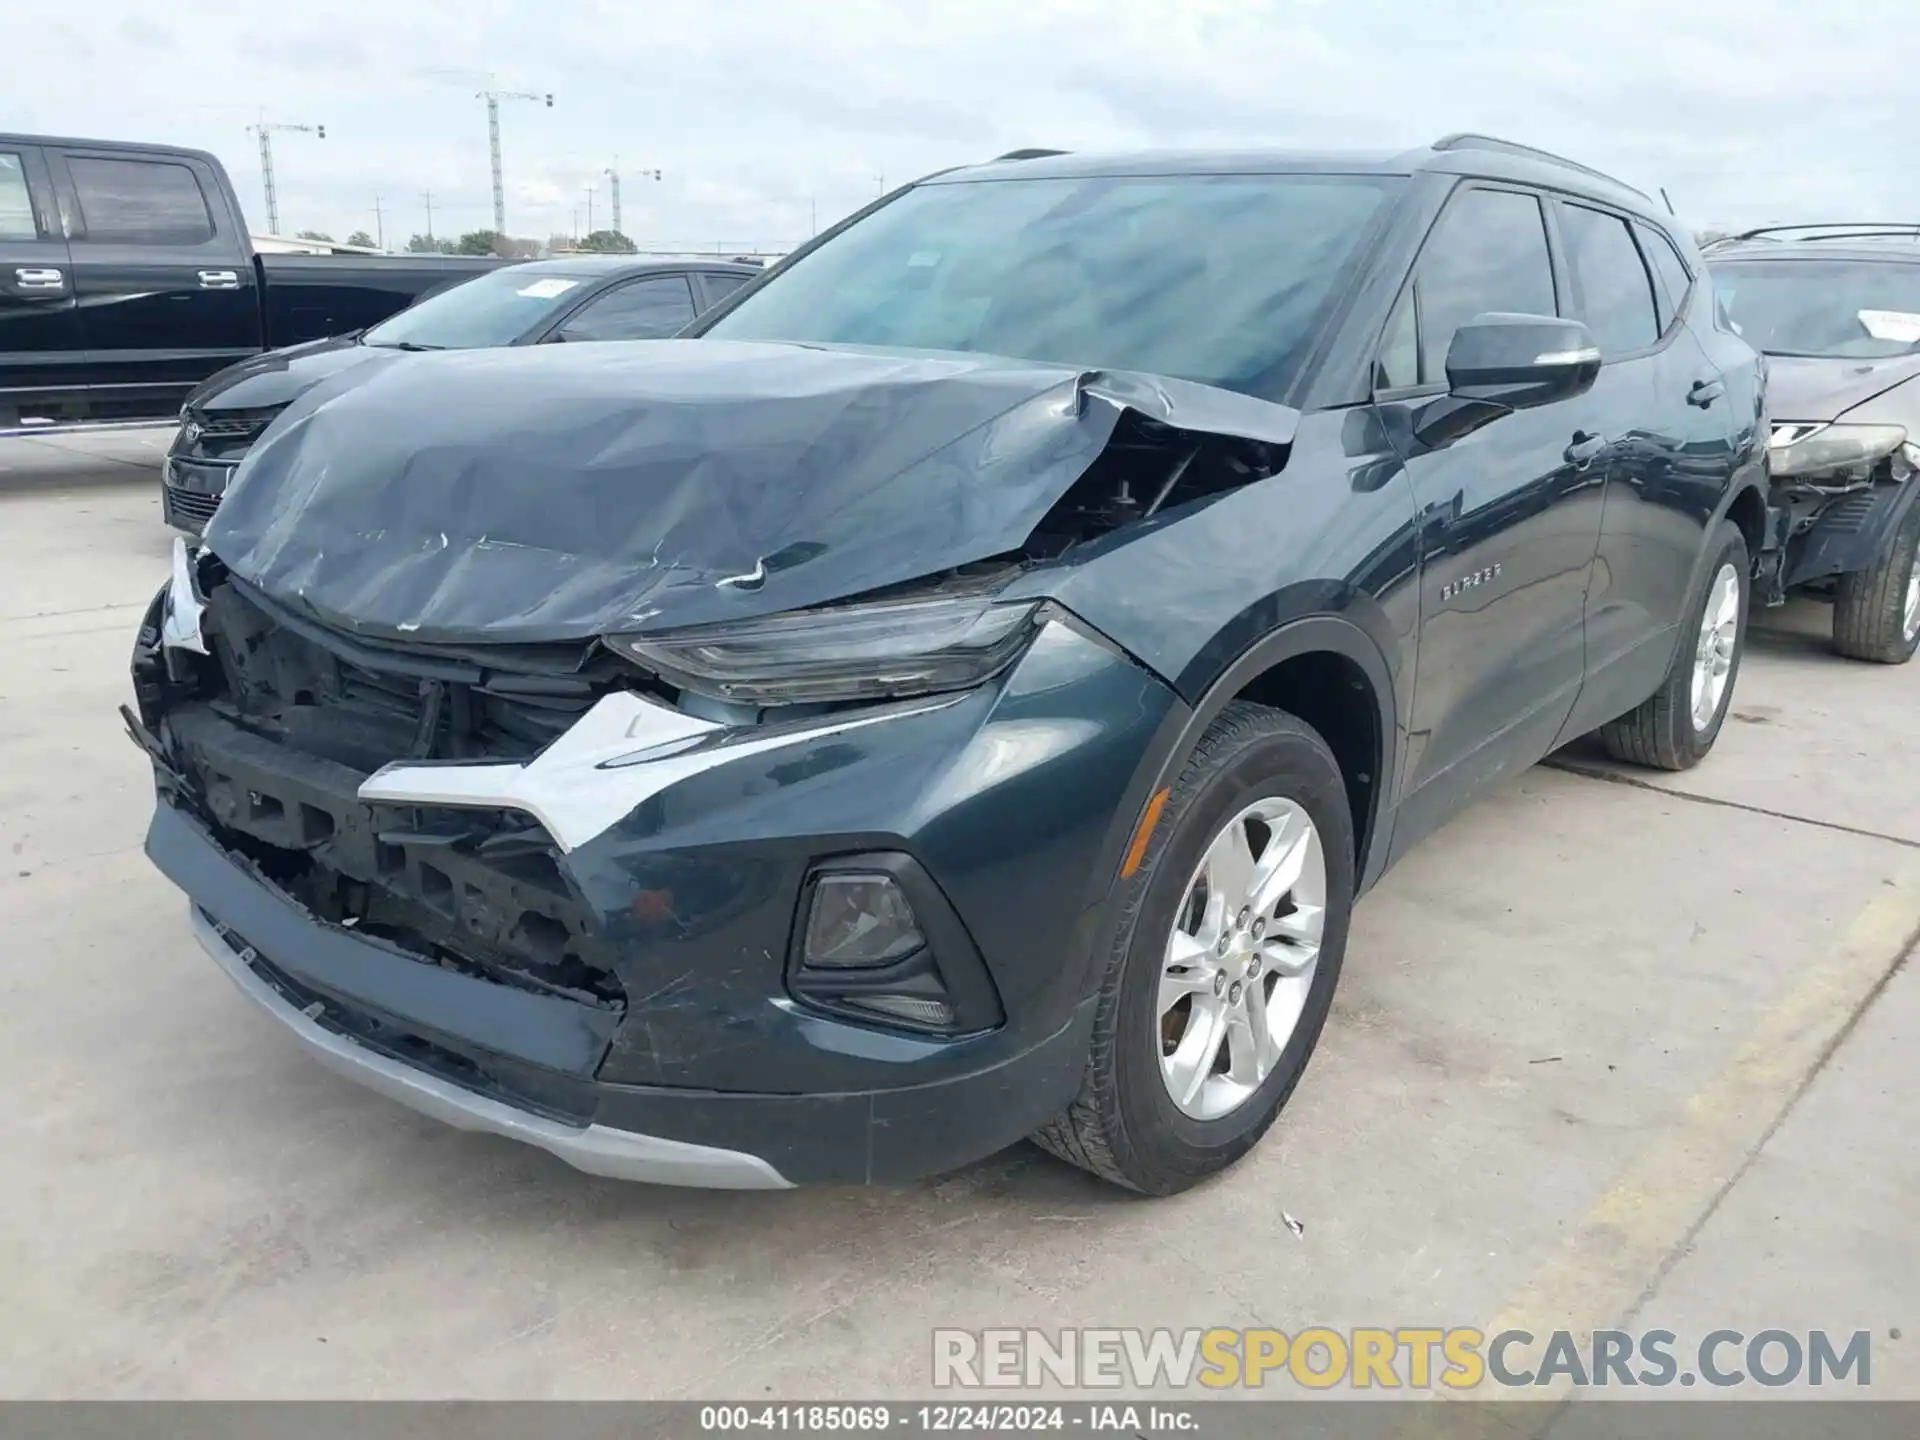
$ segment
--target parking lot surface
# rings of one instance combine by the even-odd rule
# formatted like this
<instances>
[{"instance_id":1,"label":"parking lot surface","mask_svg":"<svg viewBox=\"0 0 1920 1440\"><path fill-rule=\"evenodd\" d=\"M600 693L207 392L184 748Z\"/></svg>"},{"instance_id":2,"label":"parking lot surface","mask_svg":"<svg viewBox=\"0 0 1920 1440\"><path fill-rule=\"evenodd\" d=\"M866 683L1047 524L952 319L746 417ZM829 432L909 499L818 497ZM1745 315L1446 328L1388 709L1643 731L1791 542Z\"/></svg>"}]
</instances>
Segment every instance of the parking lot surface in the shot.
<instances>
[{"instance_id":1,"label":"parking lot surface","mask_svg":"<svg viewBox=\"0 0 1920 1440\"><path fill-rule=\"evenodd\" d=\"M167 565L148 436L87 443L0 442L0 829L0 1154L0 1396L733 1397L926 1394L933 1327L1486 1325L1872 1330L1874 1397L1920 1396L1920 1241L1911 1222L1920 1181L1910 1110L1920 1087L1920 979L1898 962L1920 924L1920 665L1891 670L1837 660L1814 606L1760 616L1719 749L1680 777L1621 771L1578 746L1461 817L1391 873L1359 909L1333 1018L1306 1078L1267 1142L1223 1179L1165 1202L1139 1201L1022 1145L949 1177L896 1189L710 1195L595 1181L537 1152L440 1127L318 1069L231 989L189 938L183 900L141 856L152 782L118 720L133 629Z\"/></svg>"}]
</instances>

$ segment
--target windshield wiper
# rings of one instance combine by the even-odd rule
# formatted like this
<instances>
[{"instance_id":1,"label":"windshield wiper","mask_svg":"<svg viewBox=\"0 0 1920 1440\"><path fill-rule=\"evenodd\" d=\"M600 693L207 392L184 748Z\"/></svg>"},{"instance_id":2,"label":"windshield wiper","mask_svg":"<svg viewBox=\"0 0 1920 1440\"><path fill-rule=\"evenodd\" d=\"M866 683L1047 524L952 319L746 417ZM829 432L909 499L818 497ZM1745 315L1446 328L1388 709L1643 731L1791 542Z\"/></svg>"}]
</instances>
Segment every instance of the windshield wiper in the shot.
<instances>
[{"instance_id":1,"label":"windshield wiper","mask_svg":"<svg viewBox=\"0 0 1920 1440\"><path fill-rule=\"evenodd\" d=\"M372 348L391 348L406 352L424 352L444 350L448 347L409 341L387 342L369 342L367 342Z\"/></svg>"}]
</instances>

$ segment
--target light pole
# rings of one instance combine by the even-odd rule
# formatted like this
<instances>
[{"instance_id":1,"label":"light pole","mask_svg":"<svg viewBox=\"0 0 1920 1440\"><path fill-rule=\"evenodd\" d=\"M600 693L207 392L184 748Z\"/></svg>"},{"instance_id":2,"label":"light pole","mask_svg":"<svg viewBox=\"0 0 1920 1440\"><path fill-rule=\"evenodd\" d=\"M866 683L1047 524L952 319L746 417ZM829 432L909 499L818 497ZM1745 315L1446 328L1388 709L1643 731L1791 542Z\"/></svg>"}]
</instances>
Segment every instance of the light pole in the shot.
<instances>
[{"instance_id":1,"label":"light pole","mask_svg":"<svg viewBox=\"0 0 1920 1440\"><path fill-rule=\"evenodd\" d=\"M263 185L267 216L267 234L279 235L279 215L270 134L276 131L314 134L318 139L325 140L326 133L324 125L311 125L266 122L263 114L256 124L247 128L257 134L260 154Z\"/></svg>"},{"instance_id":2,"label":"light pole","mask_svg":"<svg viewBox=\"0 0 1920 1440\"><path fill-rule=\"evenodd\" d=\"M552 93L521 92L486 89L477 95L486 102L489 132L494 227L496 234L504 236L506 231L499 123L499 103L503 100L519 100L543 102L548 109L554 105Z\"/></svg>"}]
</instances>

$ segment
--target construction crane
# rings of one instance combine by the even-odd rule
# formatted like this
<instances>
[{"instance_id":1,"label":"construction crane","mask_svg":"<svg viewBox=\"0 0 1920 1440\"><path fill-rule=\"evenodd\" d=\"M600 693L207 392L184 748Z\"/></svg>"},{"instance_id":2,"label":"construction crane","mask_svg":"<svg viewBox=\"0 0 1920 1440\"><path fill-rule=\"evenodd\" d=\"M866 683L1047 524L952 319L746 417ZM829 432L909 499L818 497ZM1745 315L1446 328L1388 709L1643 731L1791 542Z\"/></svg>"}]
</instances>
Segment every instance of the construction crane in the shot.
<instances>
[{"instance_id":1,"label":"construction crane","mask_svg":"<svg viewBox=\"0 0 1920 1440\"><path fill-rule=\"evenodd\" d=\"M276 187L270 136L272 132L312 133L319 139L324 140L326 136L325 126L269 122L262 117L257 123L246 128L257 134L259 147L267 218L267 234L278 235L280 231Z\"/></svg>"},{"instance_id":2,"label":"construction crane","mask_svg":"<svg viewBox=\"0 0 1920 1440\"><path fill-rule=\"evenodd\" d=\"M520 100L544 103L547 108L553 107L553 94L542 93L485 89L476 96L486 101L489 131L494 227L496 234L504 236L506 232L499 124L499 103L504 100Z\"/></svg>"},{"instance_id":3,"label":"construction crane","mask_svg":"<svg viewBox=\"0 0 1920 1440\"><path fill-rule=\"evenodd\" d=\"M621 176L618 168L609 168L604 171L609 180L612 216L612 229L616 234L623 235L621 200ZM656 181L662 180L662 172L658 168L649 170L645 169L638 172L641 178Z\"/></svg>"}]
</instances>

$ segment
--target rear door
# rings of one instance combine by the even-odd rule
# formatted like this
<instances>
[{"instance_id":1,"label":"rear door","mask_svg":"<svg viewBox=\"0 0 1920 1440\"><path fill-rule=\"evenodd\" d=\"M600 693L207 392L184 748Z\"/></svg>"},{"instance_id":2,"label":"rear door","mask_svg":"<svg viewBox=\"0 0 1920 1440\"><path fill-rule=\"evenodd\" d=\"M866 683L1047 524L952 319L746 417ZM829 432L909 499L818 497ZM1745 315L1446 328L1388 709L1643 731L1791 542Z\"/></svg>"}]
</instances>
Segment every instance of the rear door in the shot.
<instances>
[{"instance_id":1,"label":"rear door","mask_svg":"<svg viewBox=\"0 0 1920 1440\"><path fill-rule=\"evenodd\" d=\"M22 419L55 418L59 397L83 385L71 266L50 181L39 147L0 142L0 430Z\"/></svg>"},{"instance_id":2,"label":"rear door","mask_svg":"<svg viewBox=\"0 0 1920 1440\"><path fill-rule=\"evenodd\" d=\"M1583 730L1624 713L1653 693L1667 671L1708 520L1725 490L1731 467L1723 384L1683 322L1683 307L1693 304L1691 278L1680 266L1681 295L1671 297L1646 247L1666 242L1631 218L1581 199L1560 201L1557 213L1579 314L1594 335L1604 361L1592 394L1609 411L1604 424L1617 441L1606 492L1599 558L1586 611L1591 676L1569 731Z\"/></svg>"},{"instance_id":3,"label":"rear door","mask_svg":"<svg viewBox=\"0 0 1920 1440\"><path fill-rule=\"evenodd\" d=\"M62 197L79 307L80 336L87 353L97 407L146 408L143 402L175 400L207 375L259 349L260 315L250 243L228 207L216 171L198 157L61 148L48 156Z\"/></svg>"}]
</instances>

